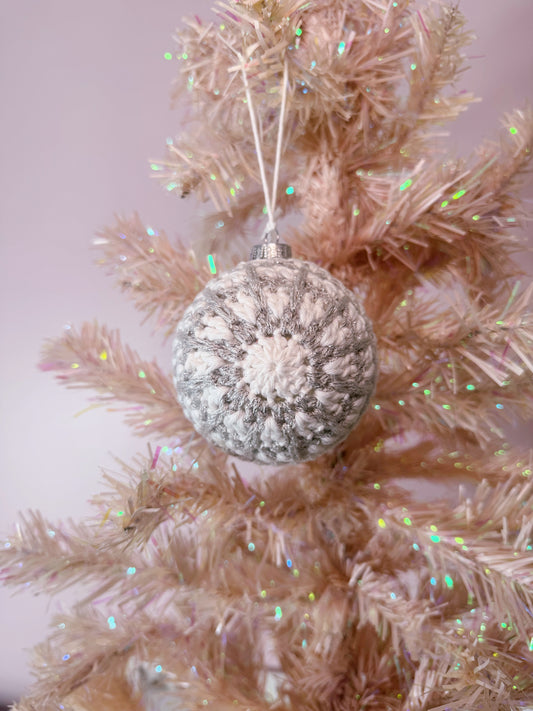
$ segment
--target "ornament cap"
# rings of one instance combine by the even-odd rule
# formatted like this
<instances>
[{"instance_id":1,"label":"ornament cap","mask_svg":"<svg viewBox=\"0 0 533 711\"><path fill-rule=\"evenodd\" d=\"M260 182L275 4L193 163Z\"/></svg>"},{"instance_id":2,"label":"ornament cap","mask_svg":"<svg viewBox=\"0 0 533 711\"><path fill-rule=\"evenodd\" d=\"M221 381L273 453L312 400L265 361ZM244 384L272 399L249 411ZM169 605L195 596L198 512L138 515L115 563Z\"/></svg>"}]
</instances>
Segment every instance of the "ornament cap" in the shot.
<instances>
[{"instance_id":1,"label":"ornament cap","mask_svg":"<svg viewBox=\"0 0 533 711\"><path fill-rule=\"evenodd\" d=\"M284 243L276 242L265 242L261 244L253 246L250 255L250 260L270 259L277 258L287 259L292 257L292 251L290 246Z\"/></svg>"}]
</instances>

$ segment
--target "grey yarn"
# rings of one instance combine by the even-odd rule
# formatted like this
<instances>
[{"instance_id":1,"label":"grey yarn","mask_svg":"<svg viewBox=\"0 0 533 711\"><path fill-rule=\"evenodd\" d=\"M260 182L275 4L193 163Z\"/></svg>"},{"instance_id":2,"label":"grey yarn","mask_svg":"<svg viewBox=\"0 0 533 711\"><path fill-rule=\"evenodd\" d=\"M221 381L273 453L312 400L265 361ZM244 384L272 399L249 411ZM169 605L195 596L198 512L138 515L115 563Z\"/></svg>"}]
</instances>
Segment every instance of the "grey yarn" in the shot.
<instances>
[{"instance_id":1,"label":"grey yarn","mask_svg":"<svg viewBox=\"0 0 533 711\"><path fill-rule=\"evenodd\" d=\"M240 458L270 464L312 460L344 439L362 415L374 390L377 373L377 351L371 325L355 295L329 273L315 264L295 259L269 259L240 263L232 270L212 280L189 306L178 326L173 347L173 370L178 399L186 415L197 431L213 444Z\"/></svg>"}]
</instances>

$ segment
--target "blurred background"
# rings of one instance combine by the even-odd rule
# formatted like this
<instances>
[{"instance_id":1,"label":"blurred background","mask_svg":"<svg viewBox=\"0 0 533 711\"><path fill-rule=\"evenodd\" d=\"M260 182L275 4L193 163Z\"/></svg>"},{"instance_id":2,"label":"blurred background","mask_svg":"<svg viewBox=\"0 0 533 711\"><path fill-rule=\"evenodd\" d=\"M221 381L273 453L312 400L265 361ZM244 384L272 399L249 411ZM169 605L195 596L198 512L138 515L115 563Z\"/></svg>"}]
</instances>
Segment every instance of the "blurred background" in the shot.
<instances>
[{"instance_id":1,"label":"blurred background","mask_svg":"<svg viewBox=\"0 0 533 711\"><path fill-rule=\"evenodd\" d=\"M170 110L168 91L177 65L163 57L174 49L171 35L183 15L196 13L206 19L212 3L208 0L92 0L89 4L67 0L0 2L0 292L0 394L0 538L11 529L19 511L38 507L52 520L83 517L89 512L88 498L100 488L101 467L114 468L114 456L128 461L135 452L146 451L146 443L131 436L118 415L99 408L77 416L87 405L88 393L61 389L50 375L36 370L42 341L60 335L65 324L94 319L122 330L123 340L148 359L157 356L161 364L171 361L168 350L147 324L141 329L138 314L94 264L96 253L90 248L94 232L120 214L138 210L145 222L191 239L200 207L167 194L149 175L148 158L163 157L166 137L179 133L179 114ZM472 68L459 79L461 87L483 97L451 127L450 152L464 154L473 149L483 136L496 136L502 114L533 99L533 2L529 0L462 0L459 5L478 38L467 51ZM28 649L45 637L50 616L70 603L67 595L50 600L0 588L0 703L17 699L30 682ZM531 204L533 192L530 179L523 194ZM520 438L531 441L527 428L521 429Z\"/></svg>"}]
</instances>

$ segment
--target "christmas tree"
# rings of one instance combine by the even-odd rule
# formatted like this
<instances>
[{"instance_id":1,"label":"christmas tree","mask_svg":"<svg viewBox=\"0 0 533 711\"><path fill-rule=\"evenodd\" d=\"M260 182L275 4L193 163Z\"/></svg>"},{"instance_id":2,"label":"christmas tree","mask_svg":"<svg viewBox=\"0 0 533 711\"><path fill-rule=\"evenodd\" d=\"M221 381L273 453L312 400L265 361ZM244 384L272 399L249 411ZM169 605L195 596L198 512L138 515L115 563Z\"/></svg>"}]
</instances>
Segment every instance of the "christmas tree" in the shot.
<instances>
[{"instance_id":1,"label":"christmas tree","mask_svg":"<svg viewBox=\"0 0 533 711\"><path fill-rule=\"evenodd\" d=\"M524 709L533 706L533 535L531 454L509 446L504 437L504 423L531 416L533 384L531 289L521 287L514 254L520 246L510 229L524 218L517 192L530 154L533 117L528 109L506 116L500 142L486 142L467 160L446 157L441 128L467 107L474 97L453 90L470 36L456 7L373 0L266 1L219 4L216 21L190 20L178 33L176 100L190 105L188 125L152 167L169 191L209 200L214 209L192 249L143 224L138 216L120 220L97 236L103 262L138 308L171 337L190 303L244 258L251 245L276 226L299 260L324 268L361 302L372 324L379 355L379 378L367 410L351 434L313 460L273 467L246 464L215 447L195 431L178 403L168 366L146 361L121 343L119 333L91 323L46 344L42 364L69 387L92 387L103 403L122 404L131 427L153 437L153 449L105 477L107 490L95 498L95 519L55 525L38 513L27 513L1 551L2 579L12 586L28 583L52 593L82 582L83 597L36 652L37 682L17 711L121 709L388 710ZM450 484L445 500L418 495L419 482ZM269 205L261 183L277 182ZM267 312L273 297L256 296ZM302 314L309 313L304 290Z\"/></svg>"}]
</instances>

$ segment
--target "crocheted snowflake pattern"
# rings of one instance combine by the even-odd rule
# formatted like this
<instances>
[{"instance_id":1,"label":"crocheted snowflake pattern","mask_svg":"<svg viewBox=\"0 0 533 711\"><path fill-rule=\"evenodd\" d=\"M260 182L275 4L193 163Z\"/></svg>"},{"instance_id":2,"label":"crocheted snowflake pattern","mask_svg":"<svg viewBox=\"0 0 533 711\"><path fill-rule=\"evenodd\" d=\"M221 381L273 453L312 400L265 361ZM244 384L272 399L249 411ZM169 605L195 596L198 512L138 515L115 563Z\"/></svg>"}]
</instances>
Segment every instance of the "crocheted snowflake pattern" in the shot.
<instances>
[{"instance_id":1,"label":"crocheted snowflake pattern","mask_svg":"<svg viewBox=\"0 0 533 711\"><path fill-rule=\"evenodd\" d=\"M371 325L355 295L328 272L314 264L296 259L268 259L240 263L232 270L212 280L189 306L178 326L173 347L173 371L178 400L195 429L213 444L242 459L271 464L312 460L344 439L362 415L374 390L377 373L377 352Z\"/></svg>"}]
</instances>

